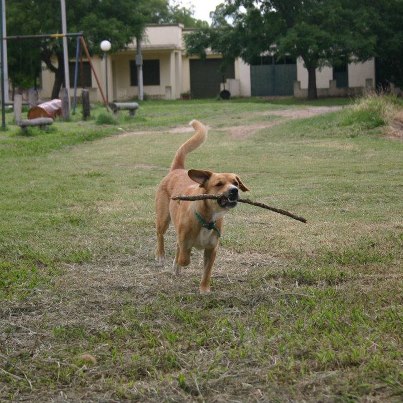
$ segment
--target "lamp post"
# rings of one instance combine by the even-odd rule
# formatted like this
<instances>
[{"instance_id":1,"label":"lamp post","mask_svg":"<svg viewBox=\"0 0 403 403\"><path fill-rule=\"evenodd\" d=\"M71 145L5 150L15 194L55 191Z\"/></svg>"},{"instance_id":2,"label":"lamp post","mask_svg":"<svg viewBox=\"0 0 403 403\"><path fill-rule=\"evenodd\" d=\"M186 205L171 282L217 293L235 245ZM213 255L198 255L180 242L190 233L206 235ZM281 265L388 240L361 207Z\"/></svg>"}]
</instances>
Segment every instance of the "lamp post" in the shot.
<instances>
[{"instance_id":1,"label":"lamp post","mask_svg":"<svg viewBox=\"0 0 403 403\"><path fill-rule=\"evenodd\" d=\"M106 102L107 106L109 104L108 95L108 68L107 53L111 48L111 43L107 40L103 40L100 45L101 50L104 52L105 68L105 74L106 94Z\"/></svg>"},{"instance_id":2,"label":"lamp post","mask_svg":"<svg viewBox=\"0 0 403 403\"><path fill-rule=\"evenodd\" d=\"M6 130L5 111L5 97L4 74L5 69L4 62L4 42L3 37L4 33L3 26L3 14L5 10L3 8L3 3L1 0L0 5L0 49L1 55L0 53L1 72L0 77L1 81L0 85L1 89L0 88L1 94L1 111L2 119L1 118L2 125L1 123L2 130Z\"/></svg>"}]
</instances>

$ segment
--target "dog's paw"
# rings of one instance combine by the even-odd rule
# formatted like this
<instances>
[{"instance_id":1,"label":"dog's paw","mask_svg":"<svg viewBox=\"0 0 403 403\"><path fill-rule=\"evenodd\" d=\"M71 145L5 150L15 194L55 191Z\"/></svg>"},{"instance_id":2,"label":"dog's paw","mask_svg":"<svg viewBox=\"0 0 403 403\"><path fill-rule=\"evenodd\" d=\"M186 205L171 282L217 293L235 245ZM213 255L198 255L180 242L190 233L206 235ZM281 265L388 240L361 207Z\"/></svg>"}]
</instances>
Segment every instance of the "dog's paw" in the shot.
<instances>
[{"instance_id":1,"label":"dog's paw","mask_svg":"<svg viewBox=\"0 0 403 403\"><path fill-rule=\"evenodd\" d=\"M174 260L173 265L173 274L179 276L181 273L181 266L179 266Z\"/></svg>"},{"instance_id":2,"label":"dog's paw","mask_svg":"<svg viewBox=\"0 0 403 403\"><path fill-rule=\"evenodd\" d=\"M160 256L155 258L157 267L163 267L165 264L165 258Z\"/></svg>"},{"instance_id":3,"label":"dog's paw","mask_svg":"<svg viewBox=\"0 0 403 403\"><path fill-rule=\"evenodd\" d=\"M210 291L210 287L206 287L200 286L199 290L201 295L205 295L209 294L211 290Z\"/></svg>"}]
</instances>

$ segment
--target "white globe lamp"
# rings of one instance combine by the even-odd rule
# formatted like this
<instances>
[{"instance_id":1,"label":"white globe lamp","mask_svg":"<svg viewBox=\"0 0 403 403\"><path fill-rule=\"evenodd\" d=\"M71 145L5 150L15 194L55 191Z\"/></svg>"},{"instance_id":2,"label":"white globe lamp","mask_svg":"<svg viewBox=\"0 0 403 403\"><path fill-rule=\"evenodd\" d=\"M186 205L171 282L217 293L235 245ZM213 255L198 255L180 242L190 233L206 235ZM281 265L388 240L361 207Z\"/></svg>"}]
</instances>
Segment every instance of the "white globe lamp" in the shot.
<instances>
[{"instance_id":1,"label":"white globe lamp","mask_svg":"<svg viewBox=\"0 0 403 403\"><path fill-rule=\"evenodd\" d=\"M105 68L105 76L106 100L106 105L110 104L109 103L108 98L108 68L107 53L111 48L111 42L107 40L103 40L100 44L100 47L103 52L104 52Z\"/></svg>"}]
</instances>

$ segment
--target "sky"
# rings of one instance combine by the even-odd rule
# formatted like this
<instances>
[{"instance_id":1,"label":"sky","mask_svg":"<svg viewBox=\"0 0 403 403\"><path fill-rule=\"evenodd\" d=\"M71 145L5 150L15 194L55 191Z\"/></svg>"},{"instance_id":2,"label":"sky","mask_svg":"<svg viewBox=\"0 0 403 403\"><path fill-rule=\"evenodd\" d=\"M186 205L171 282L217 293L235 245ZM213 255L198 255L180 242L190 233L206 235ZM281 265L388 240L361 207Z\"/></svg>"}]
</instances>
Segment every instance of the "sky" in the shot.
<instances>
[{"instance_id":1,"label":"sky","mask_svg":"<svg viewBox=\"0 0 403 403\"><path fill-rule=\"evenodd\" d=\"M194 6L195 13L194 14L194 18L209 21L207 22L211 23L211 18L210 20L209 15L210 11L214 11L217 5L223 2L223 0L188 0L183 2L184 5L188 4Z\"/></svg>"}]
</instances>

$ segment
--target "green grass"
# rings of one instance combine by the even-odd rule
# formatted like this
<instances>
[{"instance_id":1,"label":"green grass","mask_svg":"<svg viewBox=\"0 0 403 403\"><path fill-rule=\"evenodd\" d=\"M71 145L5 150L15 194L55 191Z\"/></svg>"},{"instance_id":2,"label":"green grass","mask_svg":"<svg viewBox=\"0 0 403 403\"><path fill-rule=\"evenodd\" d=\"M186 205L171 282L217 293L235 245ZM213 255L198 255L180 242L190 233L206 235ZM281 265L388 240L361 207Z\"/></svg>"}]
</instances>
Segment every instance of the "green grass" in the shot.
<instances>
[{"instance_id":1,"label":"green grass","mask_svg":"<svg viewBox=\"0 0 403 403\"><path fill-rule=\"evenodd\" d=\"M8 116L8 130L0 134L0 400L50 400L62 397L71 401L127 400L142 401L401 401L403 391L402 354L402 245L402 142L384 135L384 124L389 121L379 110L402 108L396 100L380 99L387 104L371 109L373 100L360 101L365 104L308 119L287 120L277 112L286 109L350 104L345 100L322 100L312 103L288 100L267 101L263 100L143 102L134 119L123 113L112 119L98 106L87 122L81 122L79 112L68 122L56 122L47 132L33 131L23 135ZM153 198L156 186L166 172L178 146L191 134L168 130L186 124L195 117L210 125L209 140L188 158L188 167L237 172L251 191L246 197L292 211L309 219L306 225L267 211L242 204L228 214L213 276L211 295L202 297L197 293L201 272L201 255L195 251L192 264L179 279L170 274L170 261L164 271L154 266ZM174 232L167 232L168 259L174 254ZM250 134L231 138L234 126Z\"/></svg>"}]
</instances>

